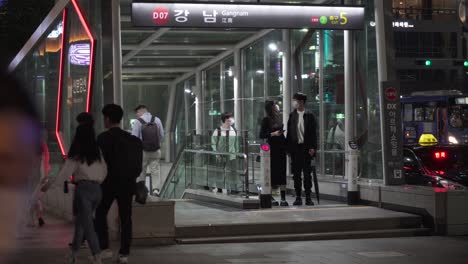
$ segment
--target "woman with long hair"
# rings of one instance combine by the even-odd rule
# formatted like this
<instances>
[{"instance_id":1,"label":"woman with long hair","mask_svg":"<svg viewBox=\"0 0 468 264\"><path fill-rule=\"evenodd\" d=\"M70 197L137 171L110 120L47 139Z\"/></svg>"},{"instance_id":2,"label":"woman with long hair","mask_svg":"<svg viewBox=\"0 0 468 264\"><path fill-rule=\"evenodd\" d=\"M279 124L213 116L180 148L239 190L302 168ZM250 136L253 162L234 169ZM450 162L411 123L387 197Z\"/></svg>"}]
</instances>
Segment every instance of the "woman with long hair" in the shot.
<instances>
[{"instance_id":1,"label":"woman with long hair","mask_svg":"<svg viewBox=\"0 0 468 264\"><path fill-rule=\"evenodd\" d=\"M271 148L271 185L276 188L280 186L281 196L280 206L287 206L289 205L286 199L286 150L287 146L286 139L284 135L284 127L279 105L272 101L265 101L265 108L266 116L262 121L261 125L260 138L267 140ZM273 205L278 205L278 202L272 198Z\"/></svg>"},{"instance_id":2,"label":"woman with long hair","mask_svg":"<svg viewBox=\"0 0 468 264\"><path fill-rule=\"evenodd\" d=\"M73 181L76 186L74 196L75 224L75 229L70 258L70 263L76 263L76 254L80 247L84 238L88 242L93 258L93 263L102 263L101 259L99 242L93 224L93 215L101 200L102 195L100 185L106 177L107 173L107 167L103 158L99 147L97 143L93 122L83 122L77 127L75 135L70 148L66 162L58 174L57 179L65 179L73 175ZM88 120L92 120L91 115L83 113L79 116L88 115Z\"/></svg>"}]
</instances>

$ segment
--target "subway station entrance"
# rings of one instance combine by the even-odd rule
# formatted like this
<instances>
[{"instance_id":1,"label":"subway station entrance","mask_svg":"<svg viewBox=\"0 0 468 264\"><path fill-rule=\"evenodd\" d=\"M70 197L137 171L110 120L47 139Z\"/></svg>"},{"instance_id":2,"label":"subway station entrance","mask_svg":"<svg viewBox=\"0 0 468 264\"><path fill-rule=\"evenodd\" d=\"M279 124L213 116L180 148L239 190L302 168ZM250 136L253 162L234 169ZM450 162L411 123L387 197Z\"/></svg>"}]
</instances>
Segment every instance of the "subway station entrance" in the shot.
<instances>
[{"instance_id":1,"label":"subway station entrance","mask_svg":"<svg viewBox=\"0 0 468 264\"><path fill-rule=\"evenodd\" d=\"M295 5L286 4L169 2L61 0L11 65L10 70L23 80L33 80L31 90L41 109L55 171L59 168L77 125L74 120L78 113L88 111L95 115L98 130L102 130L100 110L105 103L121 104L125 112L122 128L131 131L137 105L146 105L151 113L162 120L165 134L158 177L146 177L151 196L148 206L135 206L135 218L142 217L137 233L146 235L152 230L161 237L175 237L182 243L210 242L224 236L225 241L263 241L268 234L273 234L272 241L283 238L312 239L317 232L331 232L331 237L343 236L332 232L358 232L356 236L371 235L371 230L380 230L377 235L413 235L428 231L420 228L422 217L363 206L348 206L348 193L364 189L372 202L378 187L385 184L382 147L380 88L378 74L375 7L371 1L334 1L321 0ZM265 180L265 149L259 135L266 100L278 102L284 125L288 123L292 97L297 91L308 95L306 109L316 116L318 144L314 166L314 207L292 207L293 182L289 157L287 163L287 188L290 206L260 210L259 195L269 187ZM235 136L229 137L235 142L228 151L217 149L215 130L221 126L221 113L232 112L235 120ZM58 186L46 199L52 208L67 207L70 197L64 198ZM351 142L358 146L358 159L350 159ZM174 224L176 229L162 229L166 220ZM218 161L228 158L230 166ZM164 211L150 211L165 207ZM273 196L277 196L277 190L272 190Z\"/></svg>"}]
</instances>

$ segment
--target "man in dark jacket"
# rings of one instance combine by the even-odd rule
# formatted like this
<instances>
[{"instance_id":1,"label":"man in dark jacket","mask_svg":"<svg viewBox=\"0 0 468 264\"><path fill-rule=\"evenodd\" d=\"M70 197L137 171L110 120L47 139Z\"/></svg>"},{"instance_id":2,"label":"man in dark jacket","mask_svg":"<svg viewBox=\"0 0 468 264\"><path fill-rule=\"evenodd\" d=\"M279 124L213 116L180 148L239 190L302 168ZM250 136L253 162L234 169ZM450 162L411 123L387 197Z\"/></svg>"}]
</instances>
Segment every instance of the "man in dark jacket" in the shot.
<instances>
[{"instance_id":1,"label":"man in dark jacket","mask_svg":"<svg viewBox=\"0 0 468 264\"><path fill-rule=\"evenodd\" d=\"M288 146L292 161L292 168L294 177L294 186L296 194L296 200L294 203L295 206L302 205L301 190L302 192L302 179L301 174L303 171L304 177L304 186L306 197L306 205L314 205L311 196L312 181L311 172L312 172L311 161L314 157L316 153L317 146L316 125L315 116L311 113L305 112L305 103L307 99L306 95L301 93L296 93L293 97L293 107L295 110L290 114L288 122L287 137Z\"/></svg>"},{"instance_id":2,"label":"man in dark jacket","mask_svg":"<svg viewBox=\"0 0 468 264\"><path fill-rule=\"evenodd\" d=\"M102 258L111 258L113 255L109 248L109 243L107 219L108 212L114 200L117 200L118 207L121 226L121 246L119 254L119 259L120 263L128 263L128 258L130 251L132 232L132 202L137 178L141 172L142 168L142 157L143 153L141 140L131 135L119 127L123 116L123 111L120 106L113 104L109 104L104 107L102 111L104 118L105 126L108 130L98 136L98 143L101 149L108 168L108 173L107 177L101 186L103 195L102 200L96 211L96 217L95 224L102 251Z\"/></svg>"}]
</instances>

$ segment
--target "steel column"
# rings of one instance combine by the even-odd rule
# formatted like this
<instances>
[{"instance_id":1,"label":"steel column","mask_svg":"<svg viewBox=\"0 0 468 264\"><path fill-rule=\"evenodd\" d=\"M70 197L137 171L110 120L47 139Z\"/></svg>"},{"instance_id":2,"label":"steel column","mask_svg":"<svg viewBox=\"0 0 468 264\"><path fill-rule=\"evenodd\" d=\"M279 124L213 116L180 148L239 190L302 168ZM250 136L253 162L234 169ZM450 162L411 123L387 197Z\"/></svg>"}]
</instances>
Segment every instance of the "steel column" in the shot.
<instances>
[{"instance_id":1,"label":"steel column","mask_svg":"<svg viewBox=\"0 0 468 264\"><path fill-rule=\"evenodd\" d=\"M122 59L121 38L120 7L120 0L112 0L111 6L112 8L112 29L113 33L112 35L113 57L113 89L114 101L115 103L123 106L123 96L122 73Z\"/></svg>"}]
</instances>

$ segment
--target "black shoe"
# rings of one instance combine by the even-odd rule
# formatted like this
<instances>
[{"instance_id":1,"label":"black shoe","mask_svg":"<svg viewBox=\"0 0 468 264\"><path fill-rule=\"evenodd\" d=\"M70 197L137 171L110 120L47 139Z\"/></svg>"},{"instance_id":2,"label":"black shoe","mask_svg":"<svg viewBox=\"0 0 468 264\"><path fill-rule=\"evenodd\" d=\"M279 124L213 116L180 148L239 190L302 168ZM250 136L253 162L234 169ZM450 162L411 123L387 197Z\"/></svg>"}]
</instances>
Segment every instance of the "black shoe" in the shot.
<instances>
[{"instance_id":1,"label":"black shoe","mask_svg":"<svg viewBox=\"0 0 468 264\"><path fill-rule=\"evenodd\" d=\"M314 206L314 204L311 198L312 197L306 197L306 205L310 206Z\"/></svg>"},{"instance_id":2,"label":"black shoe","mask_svg":"<svg viewBox=\"0 0 468 264\"><path fill-rule=\"evenodd\" d=\"M38 221L39 227L41 227L45 225L45 220L44 222L43 218L39 218Z\"/></svg>"},{"instance_id":3,"label":"black shoe","mask_svg":"<svg viewBox=\"0 0 468 264\"><path fill-rule=\"evenodd\" d=\"M303 205L303 202L301 197L297 197L294 203L292 204L295 206L299 206Z\"/></svg>"},{"instance_id":4,"label":"black shoe","mask_svg":"<svg viewBox=\"0 0 468 264\"><path fill-rule=\"evenodd\" d=\"M272 197L271 200L272 206L279 206L279 202L277 201Z\"/></svg>"},{"instance_id":5,"label":"black shoe","mask_svg":"<svg viewBox=\"0 0 468 264\"><path fill-rule=\"evenodd\" d=\"M284 207L288 207L289 205L287 201L285 200L281 200L280 205L280 206Z\"/></svg>"}]
</instances>

